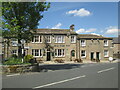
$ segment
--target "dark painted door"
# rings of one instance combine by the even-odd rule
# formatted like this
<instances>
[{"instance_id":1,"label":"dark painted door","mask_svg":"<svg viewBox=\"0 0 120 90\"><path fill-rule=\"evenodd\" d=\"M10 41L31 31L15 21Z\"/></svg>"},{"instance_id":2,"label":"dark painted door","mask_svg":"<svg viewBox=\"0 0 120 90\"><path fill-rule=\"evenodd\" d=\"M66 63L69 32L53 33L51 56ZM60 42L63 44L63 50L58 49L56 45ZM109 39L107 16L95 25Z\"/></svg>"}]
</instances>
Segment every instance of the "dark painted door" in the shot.
<instances>
[{"instance_id":1,"label":"dark painted door","mask_svg":"<svg viewBox=\"0 0 120 90\"><path fill-rule=\"evenodd\" d=\"M91 60L95 59L94 58L94 52L91 52Z\"/></svg>"},{"instance_id":2,"label":"dark painted door","mask_svg":"<svg viewBox=\"0 0 120 90\"><path fill-rule=\"evenodd\" d=\"M50 61L51 59L50 54L50 50L48 48L47 53L47 61Z\"/></svg>"},{"instance_id":3,"label":"dark painted door","mask_svg":"<svg viewBox=\"0 0 120 90\"><path fill-rule=\"evenodd\" d=\"M96 52L96 59L99 60L99 52Z\"/></svg>"}]
</instances>

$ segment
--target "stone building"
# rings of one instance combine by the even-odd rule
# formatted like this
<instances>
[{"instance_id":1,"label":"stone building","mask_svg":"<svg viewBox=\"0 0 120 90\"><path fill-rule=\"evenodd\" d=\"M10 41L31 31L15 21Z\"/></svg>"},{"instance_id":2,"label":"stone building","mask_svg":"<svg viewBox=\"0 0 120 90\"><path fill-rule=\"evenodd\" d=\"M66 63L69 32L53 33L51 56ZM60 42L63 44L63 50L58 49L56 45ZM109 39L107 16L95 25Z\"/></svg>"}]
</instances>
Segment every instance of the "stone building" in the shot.
<instances>
[{"instance_id":1,"label":"stone building","mask_svg":"<svg viewBox=\"0 0 120 90\"><path fill-rule=\"evenodd\" d=\"M72 57L73 59L77 58L77 54L76 49L77 51L77 45L76 41L77 33L76 34L73 30L69 29L37 29L36 32L37 32L34 37L32 41L30 42L32 43L28 43L27 47L29 47L28 51L27 51L28 53L26 54L32 54L37 60L39 59L48 61L57 59L70 60ZM73 57L71 56L71 52L75 53L74 54Z\"/></svg>"},{"instance_id":2,"label":"stone building","mask_svg":"<svg viewBox=\"0 0 120 90\"><path fill-rule=\"evenodd\" d=\"M118 59L119 58L120 60L120 35L117 37L113 38L113 57L114 59Z\"/></svg>"},{"instance_id":3,"label":"stone building","mask_svg":"<svg viewBox=\"0 0 120 90\"><path fill-rule=\"evenodd\" d=\"M57 59L61 59L67 61L73 60L75 59L90 60L95 59L104 60L108 60L109 57L113 57L112 38L95 35L89 34L77 34L74 30L74 25L72 25L71 24L70 29L36 29L36 32L34 33L34 37L30 43L26 43L24 46L24 54L27 55L32 55L38 60L51 61ZM4 48L3 49L5 58L10 56L13 54L18 54L18 47L17 40L13 39L10 42L9 51L7 48L6 44L4 44Z\"/></svg>"},{"instance_id":4,"label":"stone building","mask_svg":"<svg viewBox=\"0 0 120 90\"><path fill-rule=\"evenodd\" d=\"M112 38L108 37L104 37L100 35L86 34L82 34L78 35L78 42L79 46L78 44L79 48L78 47L79 51L79 58L81 58L83 60L91 60L95 59L102 60L108 60L109 57L113 57L113 53L112 42Z\"/></svg>"}]
</instances>

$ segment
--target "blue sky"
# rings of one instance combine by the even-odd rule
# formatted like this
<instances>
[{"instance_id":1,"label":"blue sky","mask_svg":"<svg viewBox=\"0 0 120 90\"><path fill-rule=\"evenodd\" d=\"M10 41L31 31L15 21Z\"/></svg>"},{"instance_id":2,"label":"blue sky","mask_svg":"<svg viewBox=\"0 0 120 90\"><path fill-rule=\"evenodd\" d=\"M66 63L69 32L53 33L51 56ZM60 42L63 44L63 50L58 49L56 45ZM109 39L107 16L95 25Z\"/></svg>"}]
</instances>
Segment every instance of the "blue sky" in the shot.
<instances>
[{"instance_id":1,"label":"blue sky","mask_svg":"<svg viewBox=\"0 0 120 90\"><path fill-rule=\"evenodd\" d=\"M44 17L39 23L40 23L38 27L39 28L44 28L61 29L69 29L69 26L72 24L76 25L75 26L75 31L80 34L98 34L109 37L116 37L118 32L118 28L117 30L118 24L118 3L116 2L51 2L51 6L48 10L43 13Z\"/></svg>"}]
</instances>

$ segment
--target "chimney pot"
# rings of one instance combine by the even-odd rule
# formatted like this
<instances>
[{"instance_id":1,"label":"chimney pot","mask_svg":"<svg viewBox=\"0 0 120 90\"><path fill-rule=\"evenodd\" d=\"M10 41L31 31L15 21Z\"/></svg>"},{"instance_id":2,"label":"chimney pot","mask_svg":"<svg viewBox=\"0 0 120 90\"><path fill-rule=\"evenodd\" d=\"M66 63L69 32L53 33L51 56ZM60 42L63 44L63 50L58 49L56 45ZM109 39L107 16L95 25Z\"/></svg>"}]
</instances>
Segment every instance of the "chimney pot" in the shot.
<instances>
[{"instance_id":1,"label":"chimney pot","mask_svg":"<svg viewBox=\"0 0 120 90\"><path fill-rule=\"evenodd\" d=\"M74 30L74 26L76 25L72 24L70 27L70 30L73 31Z\"/></svg>"}]
</instances>

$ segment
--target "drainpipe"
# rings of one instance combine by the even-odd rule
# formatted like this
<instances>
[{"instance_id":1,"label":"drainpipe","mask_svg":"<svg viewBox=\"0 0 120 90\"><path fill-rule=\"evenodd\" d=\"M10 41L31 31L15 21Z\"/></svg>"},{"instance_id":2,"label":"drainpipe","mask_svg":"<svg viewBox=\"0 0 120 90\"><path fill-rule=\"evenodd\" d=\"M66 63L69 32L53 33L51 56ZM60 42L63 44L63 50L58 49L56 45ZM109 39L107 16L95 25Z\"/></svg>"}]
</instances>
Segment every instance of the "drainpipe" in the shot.
<instances>
[{"instance_id":1,"label":"drainpipe","mask_svg":"<svg viewBox=\"0 0 120 90\"><path fill-rule=\"evenodd\" d=\"M77 36L76 38L76 57L78 60L78 55L77 44Z\"/></svg>"},{"instance_id":2,"label":"drainpipe","mask_svg":"<svg viewBox=\"0 0 120 90\"><path fill-rule=\"evenodd\" d=\"M79 43L79 60L80 58L80 40L78 41Z\"/></svg>"}]
</instances>

